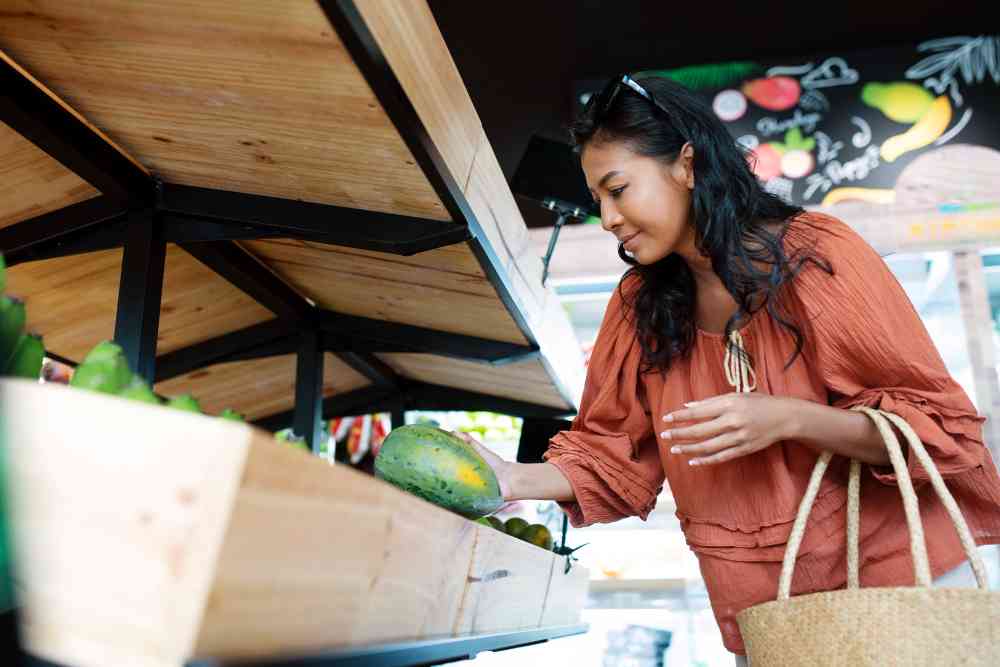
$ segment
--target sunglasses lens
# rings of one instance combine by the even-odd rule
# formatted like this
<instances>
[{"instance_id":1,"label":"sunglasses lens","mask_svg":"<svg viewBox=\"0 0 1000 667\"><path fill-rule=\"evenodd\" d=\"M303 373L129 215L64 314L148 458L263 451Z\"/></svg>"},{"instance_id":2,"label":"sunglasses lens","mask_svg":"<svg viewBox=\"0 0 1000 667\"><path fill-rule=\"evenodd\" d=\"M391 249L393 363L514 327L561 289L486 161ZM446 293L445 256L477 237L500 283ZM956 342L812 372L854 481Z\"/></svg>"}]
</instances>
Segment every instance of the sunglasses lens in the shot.
<instances>
[{"instance_id":1,"label":"sunglasses lens","mask_svg":"<svg viewBox=\"0 0 1000 667\"><path fill-rule=\"evenodd\" d=\"M593 107L596 118L601 119L609 111L615 100L622 84L620 77L611 82L601 91L597 94L593 100Z\"/></svg>"}]
</instances>

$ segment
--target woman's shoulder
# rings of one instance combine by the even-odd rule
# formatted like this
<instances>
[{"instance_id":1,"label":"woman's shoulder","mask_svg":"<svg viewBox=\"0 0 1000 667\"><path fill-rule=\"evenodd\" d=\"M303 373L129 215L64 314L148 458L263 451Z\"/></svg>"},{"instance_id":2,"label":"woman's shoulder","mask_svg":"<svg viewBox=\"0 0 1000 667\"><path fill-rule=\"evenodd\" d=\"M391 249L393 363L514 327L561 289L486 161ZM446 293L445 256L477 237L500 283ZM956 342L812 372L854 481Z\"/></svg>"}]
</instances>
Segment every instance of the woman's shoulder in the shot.
<instances>
[{"instance_id":1,"label":"woman's shoulder","mask_svg":"<svg viewBox=\"0 0 1000 667\"><path fill-rule=\"evenodd\" d=\"M784 242L787 254L809 250L818 253L831 253L836 256L828 258L833 262L840 253L849 252L878 255L856 230L839 218L829 214L813 211L806 211L789 220L788 226L785 233Z\"/></svg>"},{"instance_id":2,"label":"woman's shoulder","mask_svg":"<svg viewBox=\"0 0 1000 667\"><path fill-rule=\"evenodd\" d=\"M873 247L855 230L839 218L818 212L808 212L793 218L786 233L785 252L790 262L797 270L789 291L811 311L822 309L830 313L840 309L849 310L852 303L867 303L873 294L887 295L896 288L896 280L887 264Z\"/></svg>"},{"instance_id":3,"label":"woman's shoulder","mask_svg":"<svg viewBox=\"0 0 1000 667\"><path fill-rule=\"evenodd\" d=\"M605 314L601 329L603 331L616 331L631 325L631 315L635 298L642 284L642 277L632 271L627 271L622 277L612 291Z\"/></svg>"}]
</instances>

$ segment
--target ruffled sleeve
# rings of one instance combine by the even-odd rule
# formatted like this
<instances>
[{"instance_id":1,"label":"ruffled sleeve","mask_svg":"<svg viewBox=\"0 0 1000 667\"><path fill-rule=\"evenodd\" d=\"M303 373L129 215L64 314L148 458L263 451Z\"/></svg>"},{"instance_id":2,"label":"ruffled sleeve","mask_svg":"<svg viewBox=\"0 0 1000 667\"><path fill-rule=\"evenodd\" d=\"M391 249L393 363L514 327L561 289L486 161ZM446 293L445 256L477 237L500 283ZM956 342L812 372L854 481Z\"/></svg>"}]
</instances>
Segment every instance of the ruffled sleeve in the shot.
<instances>
[{"instance_id":1,"label":"ruffled sleeve","mask_svg":"<svg viewBox=\"0 0 1000 667\"><path fill-rule=\"evenodd\" d=\"M626 316L619 291L615 289L592 352L579 412L569 431L560 432L552 438L543 458L558 468L569 480L574 490L576 501L561 504L574 527L611 522L630 516L645 518L653 508L664 481L664 472L639 374L641 351L632 326ZM635 285L630 280L621 286L626 292Z\"/></svg>"},{"instance_id":2,"label":"ruffled sleeve","mask_svg":"<svg viewBox=\"0 0 1000 667\"><path fill-rule=\"evenodd\" d=\"M833 406L846 408L862 405L898 414L915 430L944 477L954 476L983 464L987 452L983 440L981 417L960 385L951 377L920 318L902 288L880 256L852 229L834 217L811 215L811 223L803 223L789 238L808 236L815 240L815 250L833 267L833 276L810 265L794 280L794 291L808 325L807 337ZM908 468L915 485L928 481L928 476L913 454L908 452ZM871 467L876 478L887 484L897 483L891 468ZM802 232L812 226L812 233Z\"/></svg>"}]
</instances>

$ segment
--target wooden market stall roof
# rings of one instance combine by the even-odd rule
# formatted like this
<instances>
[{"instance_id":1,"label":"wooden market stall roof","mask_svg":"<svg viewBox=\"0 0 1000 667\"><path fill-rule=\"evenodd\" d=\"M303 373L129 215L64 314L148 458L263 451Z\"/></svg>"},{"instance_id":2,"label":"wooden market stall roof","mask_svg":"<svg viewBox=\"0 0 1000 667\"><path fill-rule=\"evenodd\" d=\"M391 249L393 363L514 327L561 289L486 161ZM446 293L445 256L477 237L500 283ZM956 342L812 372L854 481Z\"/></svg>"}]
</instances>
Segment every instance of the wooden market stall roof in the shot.
<instances>
[{"instance_id":1,"label":"wooden market stall roof","mask_svg":"<svg viewBox=\"0 0 1000 667\"><path fill-rule=\"evenodd\" d=\"M123 248L138 224L156 225L166 245L155 352L157 390L169 394L191 391L210 413L230 406L260 420L293 407L296 363L294 345L306 319L315 327L318 312L328 412L371 407L401 394L459 408L459 396L528 413L536 405L553 414L575 410L582 383L582 363L576 339L553 291L541 285L541 265L479 119L425 2L208 1L137 4L123 0L14 2L6 3L0 28L4 93L0 115L0 246L12 265L9 291L27 299L30 328L42 334L50 352L77 362L98 341L113 337L123 318L120 288L149 268L123 272Z\"/></svg>"}]
</instances>

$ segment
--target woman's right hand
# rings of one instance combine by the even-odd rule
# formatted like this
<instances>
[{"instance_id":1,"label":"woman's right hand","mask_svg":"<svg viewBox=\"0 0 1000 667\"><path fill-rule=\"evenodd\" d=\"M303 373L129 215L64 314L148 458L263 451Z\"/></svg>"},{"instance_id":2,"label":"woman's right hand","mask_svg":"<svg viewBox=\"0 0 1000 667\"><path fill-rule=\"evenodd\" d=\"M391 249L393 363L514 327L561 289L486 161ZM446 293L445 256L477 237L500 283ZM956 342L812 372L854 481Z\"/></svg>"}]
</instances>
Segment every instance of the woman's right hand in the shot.
<instances>
[{"instance_id":1,"label":"woman's right hand","mask_svg":"<svg viewBox=\"0 0 1000 667\"><path fill-rule=\"evenodd\" d=\"M466 432L454 432L454 434L469 443L483 457L493 470L497 478L500 488L501 493L505 501L511 499L511 486L510 481L512 464L502 458L492 451L487 448Z\"/></svg>"}]
</instances>

